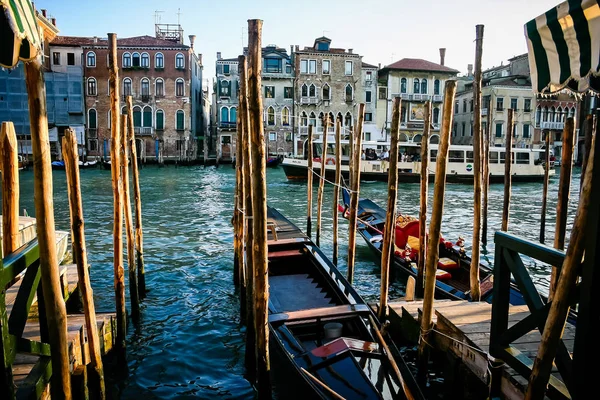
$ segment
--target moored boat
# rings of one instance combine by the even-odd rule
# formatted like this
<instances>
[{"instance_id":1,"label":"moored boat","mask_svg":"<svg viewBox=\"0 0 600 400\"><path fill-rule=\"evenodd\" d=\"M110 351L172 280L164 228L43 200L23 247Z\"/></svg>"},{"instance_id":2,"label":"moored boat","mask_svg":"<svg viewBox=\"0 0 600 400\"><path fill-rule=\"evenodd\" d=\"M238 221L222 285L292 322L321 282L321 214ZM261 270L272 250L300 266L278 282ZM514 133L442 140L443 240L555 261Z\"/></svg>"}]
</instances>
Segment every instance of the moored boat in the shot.
<instances>
[{"instance_id":1,"label":"moored boat","mask_svg":"<svg viewBox=\"0 0 600 400\"><path fill-rule=\"evenodd\" d=\"M281 162L282 158L281 156L268 156L266 162L266 167L274 168L278 166Z\"/></svg>"},{"instance_id":2,"label":"moored boat","mask_svg":"<svg viewBox=\"0 0 600 400\"><path fill-rule=\"evenodd\" d=\"M269 313L270 347L276 391L285 398L352 399L412 398L419 399L423 397L412 375L392 342L382 336L375 316L370 308L317 246L295 226L275 209L268 208L268 219L275 229L269 236ZM285 384L277 385L284 380Z\"/></svg>"}]
</instances>

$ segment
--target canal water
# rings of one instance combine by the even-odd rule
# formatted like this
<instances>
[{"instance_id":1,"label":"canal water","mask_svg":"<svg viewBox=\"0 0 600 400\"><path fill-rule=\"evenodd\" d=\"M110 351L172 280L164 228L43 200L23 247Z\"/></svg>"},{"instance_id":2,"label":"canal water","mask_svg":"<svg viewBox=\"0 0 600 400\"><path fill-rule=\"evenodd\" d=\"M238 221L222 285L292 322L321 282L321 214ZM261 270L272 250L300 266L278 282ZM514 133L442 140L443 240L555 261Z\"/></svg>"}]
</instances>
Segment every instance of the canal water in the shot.
<instances>
[{"instance_id":1,"label":"canal water","mask_svg":"<svg viewBox=\"0 0 600 400\"><path fill-rule=\"evenodd\" d=\"M239 301L232 282L233 239L231 221L235 174L231 166L167 168L147 167L141 170L144 240L148 296L142 304L142 320L139 328L129 325L127 340L129 378L112 389L116 398L126 399L221 398L254 398L253 390L244 378L244 330L239 321ZM96 309L100 311L114 311L112 252L112 195L110 170L81 170L81 178L86 234ZM532 240L539 240L542 183L513 184L509 231ZM277 208L293 222L304 229L306 218L306 183L288 182L281 168L268 169L267 178L269 204ZM444 236L454 242L461 235L469 244L472 234L472 206L473 190L471 185L448 184L446 188L445 206L442 230ZM379 266L359 235L357 243L357 263L355 273L355 285L359 293L369 301L376 300L379 293ZM499 230L501 221L503 188L501 184L491 186L489 213L489 245L483 249L483 263L493 262L493 231ZM69 231L69 218L66 179L63 171L54 171L54 201L57 229ZM419 184L399 184L398 211L417 216L419 207ZM326 187L322 246L326 255L332 255L332 187ZM31 216L35 215L33 200L33 172L24 170L21 174L21 206ZM550 179L546 242L552 245L559 174ZM378 182L363 182L360 194L385 206L387 184ZM547 291L549 268L529 261L528 266L540 290ZM575 168L569 211L569 228L575 215L580 172ZM347 223L342 220L340 227L340 254L347 254ZM403 295L403 284L395 281L391 288L391 299ZM345 274L346 266L344 256L339 267ZM433 193L432 187L428 196L431 205Z\"/></svg>"}]
</instances>

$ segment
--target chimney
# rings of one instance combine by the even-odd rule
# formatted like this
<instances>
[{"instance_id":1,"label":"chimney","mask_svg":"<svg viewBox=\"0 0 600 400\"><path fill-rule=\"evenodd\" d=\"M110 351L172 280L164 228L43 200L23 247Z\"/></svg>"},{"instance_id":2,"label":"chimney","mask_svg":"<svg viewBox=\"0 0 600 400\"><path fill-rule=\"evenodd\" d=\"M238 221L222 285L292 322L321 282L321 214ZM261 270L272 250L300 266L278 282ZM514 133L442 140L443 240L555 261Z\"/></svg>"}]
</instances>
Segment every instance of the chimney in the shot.
<instances>
[{"instance_id":1,"label":"chimney","mask_svg":"<svg viewBox=\"0 0 600 400\"><path fill-rule=\"evenodd\" d=\"M190 45L191 49L194 50L194 44L196 37L196 35L189 35Z\"/></svg>"},{"instance_id":2,"label":"chimney","mask_svg":"<svg viewBox=\"0 0 600 400\"><path fill-rule=\"evenodd\" d=\"M378 68L380 71L381 67L381 63L378 63Z\"/></svg>"},{"instance_id":3,"label":"chimney","mask_svg":"<svg viewBox=\"0 0 600 400\"><path fill-rule=\"evenodd\" d=\"M349 48L348 51L349 54L353 54L353 49L351 48Z\"/></svg>"},{"instance_id":4,"label":"chimney","mask_svg":"<svg viewBox=\"0 0 600 400\"><path fill-rule=\"evenodd\" d=\"M469 77L473 76L473 64L468 64L467 71L468 69L468 73L467 76Z\"/></svg>"},{"instance_id":5,"label":"chimney","mask_svg":"<svg viewBox=\"0 0 600 400\"><path fill-rule=\"evenodd\" d=\"M221 52L217 52L217 60L220 60L221 58Z\"/></svg>"},{"instance_id":6,"label":"chimney","mask_svg":"<svg viewBox=\"0 0 600 400\"><path fill-rule=\"evenodd\" d=\"M202 63L203 59L202 53L198 53L197 56L198 56L199 64L202 65L204 64Z\"/></svg>"},{"instance_id":7,"label":"chimney","mask_svg":"<svg viewBox=\"0 0 600 400\"><path fill-rule=\"evenodd\" d=\"M299 50L299 45L295 45L295 51L298 52Z\"/></svg>"},{"instance_id":8,"label":"chimney","mask_svg":"<svg viewBox=\"0 0 600 400\"><path fill-rule=\"evenodd\" d=\"M41 9L42 14L45 19L47 16L47 10L45 9Z\"/></svg>"},{"instance_id":9,"label":"chimney","mask_svg":"<svg viewBox=\"0 0 600 400\"><path fill-rule=\"evenodd\" d=\"M445 64L445 60L446 48L441 48L439 49L440 55L440 65L444 66Z\"/></svg>"},{"instance_id":10,"label":"chimney","mask_svg":"<svg viewBox=\"0 0 600 400\"><path fill-rule=\"evenodd\" d=\"M98 43L98 38L99 37L95 36L93 38L93 43L96 44Z\"/></svg>"},{"instance_id":11,"label":"chimney","mask_svg":"<svg viewBox=\"0 0 600 400\"><path fill-rule=\"evenodd\" d=\"M54 18L51 18L52 26L53 24L56 28L56 18L52 17Z\"/></svg>"}]
</instances>

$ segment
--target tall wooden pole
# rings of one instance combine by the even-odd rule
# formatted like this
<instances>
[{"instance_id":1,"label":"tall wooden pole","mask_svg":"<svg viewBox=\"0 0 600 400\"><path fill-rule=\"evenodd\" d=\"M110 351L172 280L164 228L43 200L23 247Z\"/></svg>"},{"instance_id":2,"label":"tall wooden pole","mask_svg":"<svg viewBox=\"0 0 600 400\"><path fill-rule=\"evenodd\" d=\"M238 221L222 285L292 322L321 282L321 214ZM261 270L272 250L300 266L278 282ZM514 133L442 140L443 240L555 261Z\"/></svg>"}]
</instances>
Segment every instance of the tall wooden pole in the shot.
<instances>
[{"instance_id":1,"label":"tall wooden pole","mask_svg":"<svg viewBox=\"0 0 600 400\"><path fill-rule=\"evenodd\" d=\"M99 398L103 400L106 396L100 341L98 333L93 295L88 269L84 224L81 190L80 186L78 146L74 130L67 129L62 140L62 148L67 180L69 201L73 251L77 266L78 280L78 287L81 295L85 320L85 326L89 349L91 370L94 375L93 381L97 384Z\"/></svg>"},{"instance_id":2,"label":"tall wooden pole","mask_svg":"<svg viewBox=\"0 0 600 400\"><path fill-rule=\"evenodd\" d=\"M379 317L380 321L384 321L388 314L389 269L393 258L393 242L394 238L398 179L398 148L400 121L401 97L395 97L393 102L391 136L390 143L391 147L390 152L388 179L388 193L387 210L381 260L381 276L380 299Z\"/></svg>"},{"instance_id":3,"label":"tall wooden pole","mask_svg":"<svg viewBox=\"0 0 600 400\"><path fill-rule=\"evenodd\" d=\"M484 138L483 165L482 169L483 173L482 181L483 189L482 225L482 244L487 245L488 218L489 190L489 178L490 174L489 169L489 160L490 144L493 120L492 114L493 110L493 102L492 95L490 92L490 99L487 112L488 111L486 131L483 134Z\"/></svg>"},{"instance_id":4,"label":"tall wooden pole","mask_svg":"<svg viewBox=\"0 0 600 400\"><path fill-rule=\"evenodd\" d=\"M132 96L127 96L126 102L128 119L128 132L129 146L131 154L132 176L133 190L135 206L135 243L137 271L138 295L140 299L144 299L146 292L144 259L143 252L143 241L142 218L141 194L140 190L138 162L133 117ZM141 161L141 153L140 158Z\"/></svg>"},{"instance_id":5,"label":"tall wooden pole","mask_svg":"<svg viewBox=\"0 0 600 400\"><path fill-rule=\"evenodd\" d=\"M473 240L470 270L470 296L473 301L480 301L480 295L479 268L480 254L481 228L481 193L482 189L481 156L482 151L481 138L482 134L481 127L481 98L482 70L481 65L482 61L484 25L476 25L476 44L475 67L473 91L474 107L474 130L473 141L474 163L474 207Z\"/></svg>"},{"instance_id":6,"label":"tall wooden pole","mask_svg":"<svg viewBox=\"0 0 600 400\"><path fill-rule=\"evenodd\" d=\"M241 112L245 102L244 97L248 94L240 89L238 100L238 133L236 147L237 151L236 156L236 175L240 177L237 182L237 190L236 205L238 213L237 229L238 231L238 258L240 273L240 308L241 320L246 324L247 306L247 292L248 280L247 269L245 264L244 249L246 233L246 221L244 213L245 203L245 180L250 178L244 174L245 153L244 150L244 138L247 134L247 119L245 111ZM241 69L242 65L246 63L246 59L243 55L238 57L238 68Z\"/></svg>"},{"instance_id":7,"label":"tall wooden pole","mask_svg":"<svg viewBox=\"0 0 600 400\"><path fill-rule=\"evenodd\" d=\"M349 230L348 251L348 281L352 285L355 265L355 251L358 210L358 206L360 185L360 169L361 159L362 137L362 132L364 117L365 104L361 103L359 106L358 121L354 133L354 151L352 163L353 167L351 178L352 186L351 185L352 190L350 202Z\"/></svg>"},{"instance_id":8,"label":"tall wooden pole","mask_svg":"<svg viewBox=\"0 0 600 400\"><path fill-rule=\"evenodd\" d=\"M233 213L232 223L234 235L233 240L234 255L233 260L233 282L235 287L239 287L242 273L241 271L242 267L239 257L240 241L239 230L238 228L240 216L239 209L241 209L239 202L240 198L240 187L241 183L240 168L240 142L241 128L239 112L237 114L236 128L237 130L237 135L235 147L235 160L234 164L235 172L235 179Z\"/></svg>"},{"instance_id":9,"label":"tall wooden pole","mask_svg":"<svg viewBox=\"0 0 600 400\"><path fill-rule=\"evenodd\" d=\"M349 168L348 183L350 187L350 189L352 189L353 185L354 157L354 135L352 131L352 128L350 128L349 141L349 152L348 156L349 160L348 166Z\"/></svg>"},{"instance_id":10,"label":"tall wooden pole","mask_svg":"<svg viewBox=\"0 0 600 400\"><path fill-rule=\"evenodd\" d=\"M554 241L554 247L560 250L564 250L565 241L568 206L570 194L570 188L572 177L573 154L575 143L575 123L573 118L567 118L562 135L563 141L560 174L556 218L556 229ZM558 275L556 271L556 267L553 267L551 277L549 293L549 300L552 300L558 279Z\"/></svg>"},{"instance_id":11,"label":"tall wooden pole","mask_svg":"<svg viewBox=\"0 0 600 400\"><path fill-rule=\"evenodd\" d=\"M250 131L248 107L248 68L246 56L239 60L240 88L241 101L239 105L239 109L240 115L243 120L244 134L242 138L243 142L243 166L245 179L244 180L244 202L246 221L245 247L246 251L246 275L247 279L246 296L246 354L245 359L246 369L250 375L249 380L254 380L256 372L255 342L256 340L254 324L255 319L254 298L254 275L253 252L253 227L252 190L251 179L253 172L250 145Z\"/></svg>"},{"instance_id":12,"label":"tall wooden pole","mask_svg":"<svg viewBox=\"0 0 600 400\"><path fill-rule=\"evenodd\" d=\"M253 203L253 257L255 280L255 325L257 357L257 377L258 397L265 399L271 399L268 316L268 307L269 291L267 269L268 258L267 239L266 168L265 145L263 121L263 108L261 91L262 53L261 43L262 25L262 20L248 20L248 81L250 132L252 161L254 170L252 175Z\"/></svg>"},{"instance_id":13,"label":"tall wooden pole","mask_svg":"<svg viewBox=\"0 0 600 400\"><path fill-rule=\"evenodd\" d=\"M122 159L121 170L122 180L121 180L123 195L125 224L126 230L128 273L131 310L131 316L134 322L139 322L140 310L139 302L138 285L136 272L135 251L135 242L133 220L130 195L129 168L129 154L128 115L121 115L121 155Z\"/></svg>"},{"instance_id":14,"label":"tall wooden pole","mask_svg":"<svg viewBox=\"0 0 600 400\"><path fill-rule=\"evenodd\" d=\"M576 216L570 239L569 244L546 321L530 377L525 397L526 400L536 400L544 398L557 348L563 332L569 311L571 295L575 288L577 281L577 276L585 248L588 214L593 207L597 207L597 204L591 204L592 194L592 183L594 168L594 153L597 149L597 137L593 136L592 143ZM573 121L570 117L568 121Z\"/></svg>"},{"instance_id":15,"label":"tall wooden pole","mask_svg":"<svg viewBox=\"0 0 600 400\"><path fill-rule=\"evenodd\" d=\"M19 222L19 186L18 155L17 140L13 123L11 122L2 122L0 138L0 151L2 178L2 230L3 256L7 256L20 247Z\"/></svg>"},{"instance_id":16,"label":"tall wooden pole","mask_svg":"<svg viewBox=\"0 0 600 400\"><path fill-rule=\"evenodd\" d=\"M108 33L109 47L109 81L112 137L111 138L111 169L114 204L114 214L113 231L114 283L116 306L117 329L115 345L118 354L123 358L125 354L126 319L123 255L123 191L121 183L121 157L120 153L121 141L119 99L119 82L117 60L117 43L116 34Z\"/></svg>"},{"instance_id":17,"label":"tall wooden pole","mask_svg":"<svg viewBox=\"0 0 600 400\"><path fill-rule=\"evenodd\" d=\"M505 151L505 165L504 188L502 223L501 227L502 231L507 232L508 230L509 213L510 209L511 185L512 181L511 174L513 154L512 153L512 143L514 124L514 109L508 109L508 118Z\"/></svg>"},{"instance_id":18,"label":"tall wooden pole","mask_svg":"<svg viewBox=\"0 0 600 400\"><path fill-rule=\"evenodd\" d=\"M419 225L419 251L417 263L418 268L414 295L418 298L422 298L424 291L424 275L426 252L426 228L427 212L428 190L429 170L428 172L429 155L428 150L431 125L431 102L427 101L425 104L424 128L421 147L421 162L420 185L420 202Z\"/></svg>"},{"instance_id":19,"label":"tall wooden pole","mask_svg":"<svg viewBox=\"0 0 600 400\"><path fill-rule=\"evenodd\" d=\"M445 84L442 127L441 135L436 164L436 172L431 220L429 228L429 236L427 254L425 280L425 292L423 300L423 312L421 322L421 337L418 350L418 376L421 381L425 381L427 369L429 334L433 326L432 319L437 267L439 259L439 241L444 203L445 183L450 134L453 118L453 108L456 89L456 81L447 80Z\"/></svg>"},{"instance_id":20,"label":"tall wooden pole","mask_svg":"<svg viewBox=\"0 0 600 400\"><path fill-rule=\"evenodd\" d=\"M551 135L551 131L547 130L545 140L545 164L544 168L545 170L543 190L542 201L541 217L540 228L540 243L544 244L545 240L545 224L546 220L547 198L549 182L550 160L550 151Z\"/></svg>"},{"instance_id":21,"label":"tall wooden pole","mask_svg":"<svg viewBox=\"0 0 600 400\"><path fill-rule=\"evenodd\" d=\"M587 167L587 163L589 159L589 155L591 148L592 139L596 134L596 114L588 114L584 123L585 138L584 145L584 152L582 164L581 177L581 181L580 185L583 185L584 175L585 177L585 171Z\"/></svg>"},{"instance_id":22,"label":"tall wooden pole","mask_svg":"<svg viewBox=\"0 0 600 400\"><path fill-rule=\"evenodd\" d=\"M323 195L325 183L326 170L327 148L327 132L329 125L329 120L328 115L324 117L323 125L324 127L322 143L322 150L320 168L320 177L318 190L317 203L317 218L316 241L316 245L320 247L320 240L322 224L322 209Z\"/></svg>"},{"instance_id":23,"label":"tall wooden pole","mask_svg":"<svg viewBox=\"0 0 600 400\"><path fill-rule=\"evenodd\" d=\"M307 225L307 235L310 239L311 235L312 221L312 206L313 184L313 178L314 174L313 169L313 125L308 125L308 139L307 143L308 149L307 154L308 158L307 163Z\"/></svg>"},{"instance_id":24,"label":"tall wooden pole","mask_svg":"<svg viewBox=\"0 0 600 400\"><path fill-rule=\"evenodd\" d=\"M334 265L338 266L338 215L339 217L338 206L341 178L341 154L342 150L341 145L341 121L336 118L336 126L335 161L336 165L335 178L335 184L333 190L333 257L332 257Z\"/></svg>"},{"instance_id":25,"label":"tall wooden pole","mask_svg":"<svg viewBox=\"0 0 600 400\"><path fill-rule=\"evenodd\" d=\"M55 225L53 206L53 190L45 88L42 61L38 58L31 62L25 64L25 74L30 120L34 178L34 201L36 213L36 226L40 258L41 283L44 296L43 300L46 313L52 361L52 371L51 394L53 399L71 399L71 390L67 336L66 309L63 296L61 291L56 244Z\"/></svg>"}]
</instances>

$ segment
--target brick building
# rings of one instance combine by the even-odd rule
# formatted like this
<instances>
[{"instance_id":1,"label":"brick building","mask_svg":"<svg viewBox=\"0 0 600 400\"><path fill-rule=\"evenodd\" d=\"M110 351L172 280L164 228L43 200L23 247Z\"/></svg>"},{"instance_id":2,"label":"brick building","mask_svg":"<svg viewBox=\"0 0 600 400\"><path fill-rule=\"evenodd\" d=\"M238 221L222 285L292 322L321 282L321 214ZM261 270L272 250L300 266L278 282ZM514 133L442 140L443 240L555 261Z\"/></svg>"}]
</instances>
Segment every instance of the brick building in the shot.
<instances>
[{"instance_id":1,"label":"brick building","mask_svg":"<svg viewBox=\"0 0 600 400\"><path fill-rule=\"evenodd\" d=\"M202 117L202 71L201 56L194 53L193 48L194 36L190 36L191 46L183 45L182 31L179 27L179 34L168 39L146 36L117 39L117 51L121 97L119 106L124 109L126 95L133 95L133 116L138 154L145 159L154 159L160 154L162 160L189 160L196 157L197 147L196 137L201 136L203 123L195 120ZM50 45L66 47L81 47L83 54L85 89L86 133L89 156L109 156L110 124L110 108L108 54L108 41L100 38L59 36ZM161 33L157 24L157 36Z\"/></svg>"}]
</instances>

